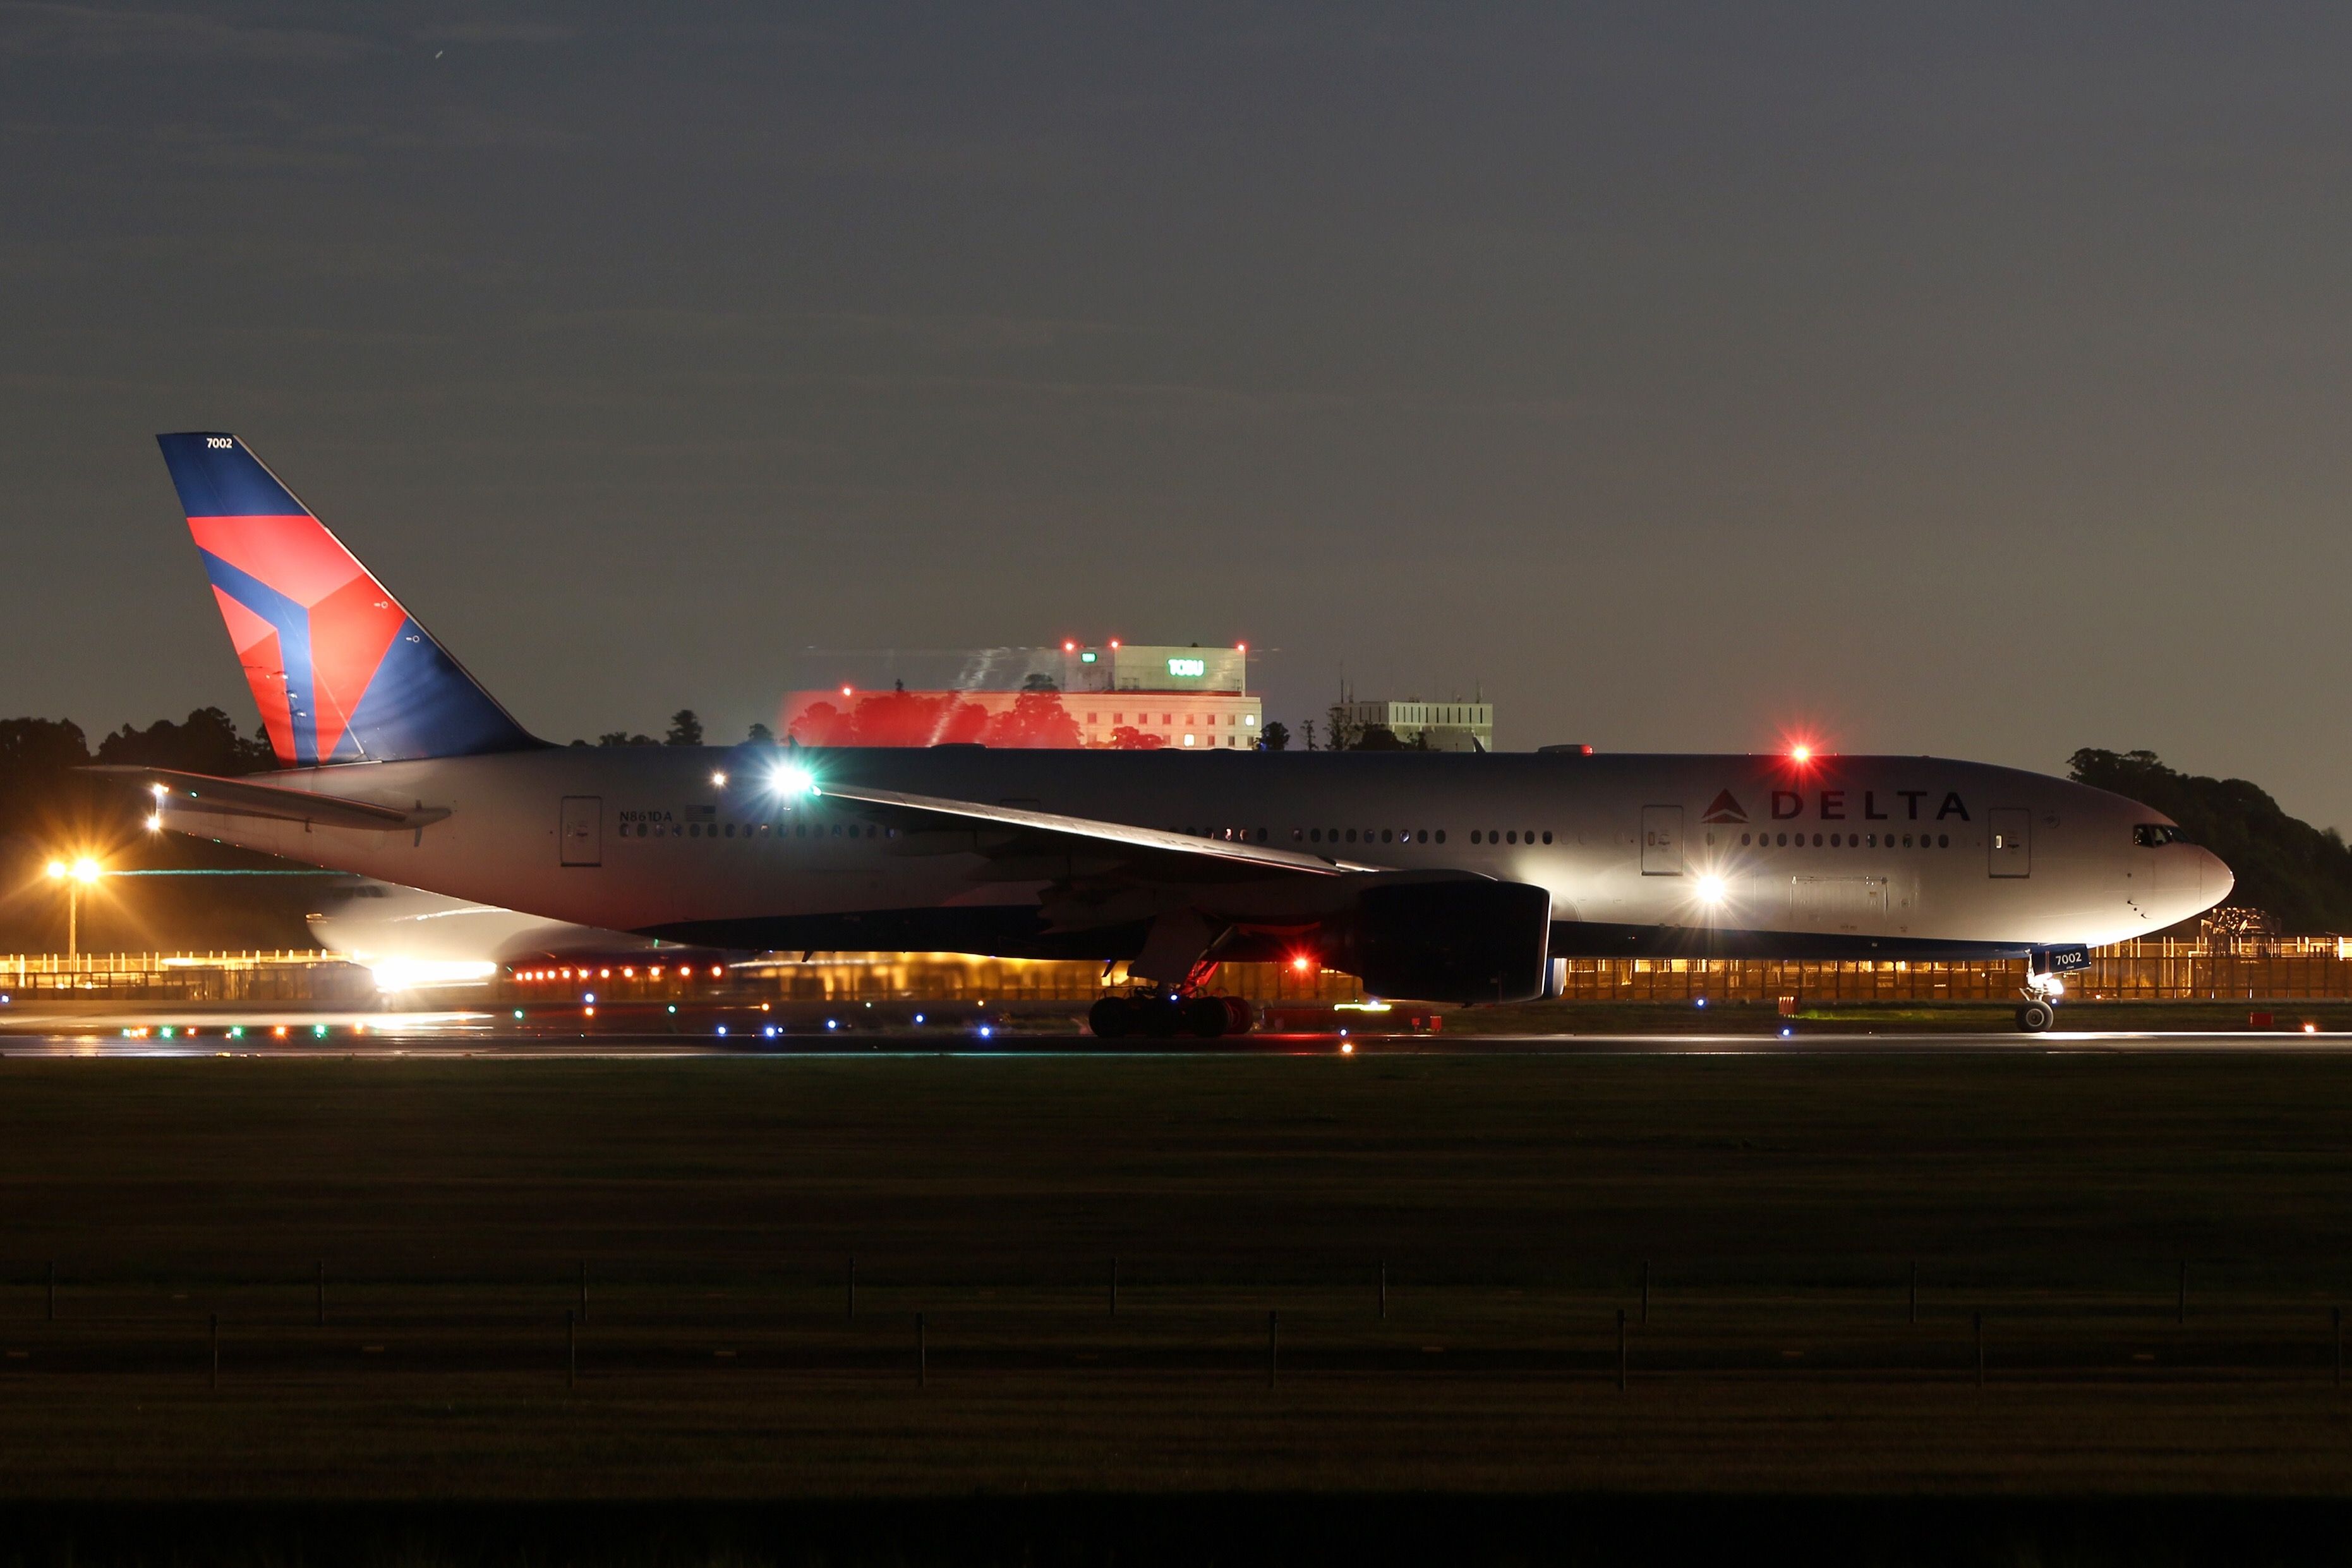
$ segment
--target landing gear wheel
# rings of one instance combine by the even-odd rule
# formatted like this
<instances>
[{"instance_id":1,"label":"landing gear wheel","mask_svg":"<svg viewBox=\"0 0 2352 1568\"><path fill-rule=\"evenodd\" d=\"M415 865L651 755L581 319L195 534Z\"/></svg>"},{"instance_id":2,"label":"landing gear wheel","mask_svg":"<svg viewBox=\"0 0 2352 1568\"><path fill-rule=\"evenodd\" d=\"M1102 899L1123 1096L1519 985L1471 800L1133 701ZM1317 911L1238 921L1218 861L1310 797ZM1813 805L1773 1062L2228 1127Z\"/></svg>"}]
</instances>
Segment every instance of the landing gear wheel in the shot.
<instances>
[{"instance_id":1,"label":"landing gear wheel","mask_svg":"<svg viewBox=\"0 0 2352 1568\"><path fill-rule=\"evenodd\" d=\"M1134 1030L1137 1022L1134 1006L1124 997L1108 996L1098 1000L1089 1011L1088 1019L1090 1029L1097 1037L1106 1039L1122 1039Z\"/></svg>"},{"instance_id":2,"label":"landing gear wheel","mask_svg":"<svg viewBox=\"0 0 2352 1568\"><path fill-rule=\"evenodd\" d=\"M1248 1001L1234 995L1222 998L1227 1013L1226 1034L1240 1035L1250 1033L1255 1028L1255 1012Z\"/></svg>"},{"instance_id":3,"label":"landing gear wheel","mask_svg":"<svg viewBox=\"0 0 2352 1568\"><path fill-rule=\"evenodd\" d=\"M2045 1032L2053 1026L2055 1017L2054 1008L2046 1001L2032 1000L2021 1005L2016 1012L2017 1027L2025 1032L2037 1033Z\"/></svg>"},{"instance_id":4,"label":"landing gear wheel","mask_svg":"<svg viewBox=\"0 0 2352 1568\"><path fill-rule=\"evenodd\" d=\"M1185 1002L1182 1008L1184 1025L1189 1033L1199 1038L1211 1039L1218 1037L1229 1031L1230 1016L1224 999L1213 996L1195 996Z\"/></svg>"},{"instance_id":5,"label":"landing gear wheel","mask_svg":"<svg viewBox=\"0 0 2352 1568\"><path fill-rule=\"evenodd\" d=\"M1139 997L1134 1004L1138 1024L1137 1033L1155 1040L1173 1038L1185 1021L1180 998L1163 995Z\"/></svg>"}]
</instances>

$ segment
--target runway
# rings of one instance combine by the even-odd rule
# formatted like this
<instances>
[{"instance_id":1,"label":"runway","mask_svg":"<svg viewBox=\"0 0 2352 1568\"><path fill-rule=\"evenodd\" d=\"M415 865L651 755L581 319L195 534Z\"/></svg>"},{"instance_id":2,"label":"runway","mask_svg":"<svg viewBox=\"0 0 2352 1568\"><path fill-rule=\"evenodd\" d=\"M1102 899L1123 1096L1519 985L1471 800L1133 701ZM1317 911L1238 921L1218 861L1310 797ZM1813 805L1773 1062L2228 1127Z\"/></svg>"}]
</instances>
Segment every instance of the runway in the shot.
<instances>
[{"instance_id":1,"label":"runway","mask_svg":"<svg viewBox=\"0 0 2352 1568\"><path fill-rule=\"evenodd\" d=\"M77 1020L72 1026L0 1030L0 1058L312 1059L594 1059L1086 1057L1635 1057L1645 1056L1865 1057L2148 1055L2326 1056L2352 1053L2352 1031L2220 1031L1884 1032L1795 1028L1786 1033L1619 1033L1538 1035L1258 1034L1211 1041L1104 1042L1066 1032L1027 1032L993 1026L761 1033L758 1026L656 1033L560 1029L470 1013L379 1014L262 1016L246 1023L143 1024Z\"/></svg>"}]
</instances>

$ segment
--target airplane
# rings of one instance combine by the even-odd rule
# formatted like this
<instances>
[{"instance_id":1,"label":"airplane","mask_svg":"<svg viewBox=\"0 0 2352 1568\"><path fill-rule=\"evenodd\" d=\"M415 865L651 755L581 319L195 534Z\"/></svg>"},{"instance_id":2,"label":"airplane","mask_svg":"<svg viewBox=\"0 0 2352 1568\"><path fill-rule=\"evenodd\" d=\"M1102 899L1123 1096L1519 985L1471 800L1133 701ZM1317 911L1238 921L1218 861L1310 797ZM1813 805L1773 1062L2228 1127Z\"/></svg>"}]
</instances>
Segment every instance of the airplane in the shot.
<instances>
[{"instance_id":1,"label":"airplane","mask_svg":"<svg viewBox=\"0 0 2352 1568\"><path fill-rule=\"evenodd\" d=\"M1222 962L1306 960L1357 974L1373 995L1419 1001L1507 1004L1555 994L1565 958L2028 959L2017 1024L2042 1031L2090 946L2156 931L2219 903L2233 874L2160 813L2113 794L2020 770L1929 756L1674 754L1172 752L555 746L528 732L239 439L223 432L162 435L162 452L281 770L257 780L119 767L152 791L161 826L553 921L722 949L919 950L1127 963L1136 990L1105 996L1089 1017L1097 1035L1217 1034L1246 1026L1246 1009L1212 989Z\"/></svg>"}]
</instances>

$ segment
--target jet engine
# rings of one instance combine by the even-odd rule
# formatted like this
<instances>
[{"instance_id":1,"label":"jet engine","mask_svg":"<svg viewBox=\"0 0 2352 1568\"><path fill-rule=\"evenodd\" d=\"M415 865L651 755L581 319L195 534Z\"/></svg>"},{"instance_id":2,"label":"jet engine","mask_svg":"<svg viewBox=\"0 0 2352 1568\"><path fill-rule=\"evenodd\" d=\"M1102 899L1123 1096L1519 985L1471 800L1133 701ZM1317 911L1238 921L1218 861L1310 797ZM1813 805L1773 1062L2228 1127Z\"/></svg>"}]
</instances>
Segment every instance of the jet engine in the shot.
<instances>
[{"instance_id":1,"label":"jet engine","mask_svg":"<svg viewBox=\"0 0 2352 1568\"><path fill-rule=\"evenodd\" d=\"M1546 888L1527 884L1466 879L1404 883L1365 889L1339 926L1337 966L1357 974L1371 994L1423 1001L1502 1002L1531 1000L1546 994L1552 898Z\"/></svg>"}]
</instances>

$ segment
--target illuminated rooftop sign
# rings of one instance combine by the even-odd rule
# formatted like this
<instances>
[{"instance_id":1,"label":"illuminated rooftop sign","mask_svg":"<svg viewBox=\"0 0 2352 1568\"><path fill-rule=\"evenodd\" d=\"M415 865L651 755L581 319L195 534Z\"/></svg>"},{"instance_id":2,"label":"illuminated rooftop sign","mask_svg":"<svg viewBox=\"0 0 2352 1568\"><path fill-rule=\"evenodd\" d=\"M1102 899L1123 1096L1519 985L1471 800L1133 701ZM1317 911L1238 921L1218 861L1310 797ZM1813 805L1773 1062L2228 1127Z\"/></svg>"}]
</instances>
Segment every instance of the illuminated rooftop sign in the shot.
<instances>
[{"instance_id":1,"label":"illuminated rooftop sign","mask_svg":"<svg viewBox=\"0 0 2352 1568\"><path fill-rule=\"evenodd\" d=\"M1172 677L1188 678L1202 678L1206 672L1206 661L1198 658L1171 658L1166 660L1169 674Z\"/></svg>"}]
</instances>

